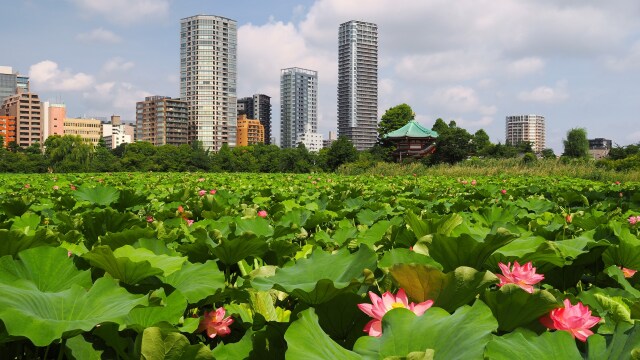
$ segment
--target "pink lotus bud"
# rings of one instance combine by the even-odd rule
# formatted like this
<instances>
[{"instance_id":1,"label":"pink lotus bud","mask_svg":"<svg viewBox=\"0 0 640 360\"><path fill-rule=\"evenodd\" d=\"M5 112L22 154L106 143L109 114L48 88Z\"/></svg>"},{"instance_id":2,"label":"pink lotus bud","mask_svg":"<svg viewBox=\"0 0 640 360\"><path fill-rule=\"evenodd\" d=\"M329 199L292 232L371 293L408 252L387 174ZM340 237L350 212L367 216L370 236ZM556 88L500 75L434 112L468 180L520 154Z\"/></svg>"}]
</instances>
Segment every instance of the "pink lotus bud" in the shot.
<instances>
[{"instance_id":1,"label":"pink lotus bud","mask_svg":"<svg viewBox=\"0 0 640 360\"><path fill-rule=\"evenodd\" d=\"M507 192L507 190L506 189L502 189L501 192L504 196Z\"/></svg>"},{"instance_id":2,"label":"pink lotus bud","mask_svg":"<svg viewBox=\"0 0 640 360\"><path fill-rule=\"evenodd\" d=\"M217 191L218 190L212 189L208 192L212 195L215 195Z\"/></svg>"},{"instance_id":3,"label":"pink lotus bud","mask_svg":"<svg viewBox=\"0 0 640 360\"><path fill-rule=\"evenodd\" d=\"M471 181L471 185L474 186L478 183L477 182L475 179Z\"/></svg>"},{"instance_id":4,"label":"pink lotus bud","mask_svg":"<svg viewBox=\"0 0 640 360\"><path fill-rule=\"evenodd\" d=\"M208 192L205 190L199 190L198 194L199 196L203 196Z\"/></svg>"},{"instance_id":5,"label":"pink lotus bud","mask_svg":"<svg viewBox=\"0 0 640 360\"><path fill-rule=\"evenodd\" d=\"M261 210L257 212L257 214L258 216L264 218L268 216L267 211L263 210Z\"/></svg>"}]
</instances>

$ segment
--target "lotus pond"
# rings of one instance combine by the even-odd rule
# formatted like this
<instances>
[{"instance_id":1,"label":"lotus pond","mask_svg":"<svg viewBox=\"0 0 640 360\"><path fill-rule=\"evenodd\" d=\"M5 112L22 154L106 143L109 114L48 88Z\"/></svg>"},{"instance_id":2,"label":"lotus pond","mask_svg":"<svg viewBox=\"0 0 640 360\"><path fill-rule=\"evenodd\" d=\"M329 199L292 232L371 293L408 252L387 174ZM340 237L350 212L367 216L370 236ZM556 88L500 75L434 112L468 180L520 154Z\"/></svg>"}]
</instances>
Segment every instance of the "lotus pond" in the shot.
<instances>
[{"instance_id":1,"label":"lotus pond","mask_svg":"<svg viewBox=\"0 0 640 360\"><path fill-rule=\"evenodd\" d=\"M486 177L478 178L303 175L118 173L91 174L0 175L0 354L7 359L554 359L640 359L640 272L640 183L597 182L570 178L532 177Z\"/></svg>"}]
</instances>

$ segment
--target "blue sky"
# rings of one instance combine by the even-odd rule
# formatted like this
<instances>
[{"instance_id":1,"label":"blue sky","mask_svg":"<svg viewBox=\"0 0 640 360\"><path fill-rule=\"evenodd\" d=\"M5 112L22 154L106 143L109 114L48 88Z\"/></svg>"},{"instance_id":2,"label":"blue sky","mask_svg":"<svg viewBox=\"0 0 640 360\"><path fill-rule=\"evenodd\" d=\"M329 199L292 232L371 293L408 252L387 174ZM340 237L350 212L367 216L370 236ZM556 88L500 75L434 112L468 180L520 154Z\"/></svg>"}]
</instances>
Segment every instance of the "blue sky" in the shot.
<instances>
[{"instance_id":1,"label":"blue sky","mask_svg":"<svg viewBox=\"0 0 640 360\"><path fill-rule=\"evenodd\" d=\"M353 19L375 22L379 25L380 48L379 117L390 107L402 103L412 106L420 122L429 127L437 117L455 121L472 132L484 127L493 142L504 142L504 117L517 114L539 114L546 117L548 146L560 154L567 129L585 127L589 137L606 137L621 145L640 142L640 2L636 0L603 1L599 0L459 0L454 2L445 0L211 0L31 0L13 1L3 0L3 13L0 31L3 36L0 64L31 76L32 91L39 93L42 99L66 103L69 116L107 116L118 113L126 120L134 120L135 102L149 95L179 96L179 20L198 13L224 16L238 21L238 97L262 92L273 97L274 134L279 134L279 69L296 66L317 70L319 74L319 130L325 135L336 128L337 38L338 24Z\"/></svg>"}]
</instances>

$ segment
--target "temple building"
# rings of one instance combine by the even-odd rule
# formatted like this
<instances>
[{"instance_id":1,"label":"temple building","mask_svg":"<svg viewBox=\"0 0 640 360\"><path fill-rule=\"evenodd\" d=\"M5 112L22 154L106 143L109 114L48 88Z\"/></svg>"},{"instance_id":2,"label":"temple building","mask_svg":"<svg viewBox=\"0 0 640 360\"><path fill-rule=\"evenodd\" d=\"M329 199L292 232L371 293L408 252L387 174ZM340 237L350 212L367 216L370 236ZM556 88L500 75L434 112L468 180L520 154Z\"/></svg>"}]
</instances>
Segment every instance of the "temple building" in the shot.
<instances>
[{"instance_id":1,"label":"temple building","mask_svg":"<svg viewBox=\"0 0 640 360\"><path fill-rule=\"evenodd\" d=\"M384 137L395 144L396 149L393 153L395 161L400 162L407 158L419 159L435 152L435 140L438 136L437 132L433 131L422 126L413 119L404 126L385 135Z\"/></svg>"}]
</instances>

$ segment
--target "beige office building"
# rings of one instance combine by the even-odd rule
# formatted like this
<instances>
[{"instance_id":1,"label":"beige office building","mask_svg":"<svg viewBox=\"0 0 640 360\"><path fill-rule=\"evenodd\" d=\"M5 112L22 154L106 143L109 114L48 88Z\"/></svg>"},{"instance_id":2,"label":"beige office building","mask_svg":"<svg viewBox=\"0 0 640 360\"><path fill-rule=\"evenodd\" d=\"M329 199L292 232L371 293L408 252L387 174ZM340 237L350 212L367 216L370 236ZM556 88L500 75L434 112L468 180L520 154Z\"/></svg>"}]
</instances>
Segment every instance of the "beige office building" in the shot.
<instances>
[{"instance_id":1,"label":"beige office building","mask_svg":"<svg viewBox=\"0 0 640 360\"><path fill-rule=\"evenodd\" d=\"M66 118L64 121L64 135L80 136L82 139L91 143L95 146L97 145L102 135L102 124L100 120L91 118L87 119L83 118Z\"/></svg>"},{"instance_id":2,"label":"beige office building","mask_svg":"<svg viewBox=\"0 0 640 360\"><path fill-rule=\"evenodd\" d=\"M0 115L7 116L12 116L16 118L16 143L22 147L27 147L35 143L42 143L43 114L42 105L37 94L27 92L21 93L5 98L0 109Z\"/></svg>"}]
</instances>

